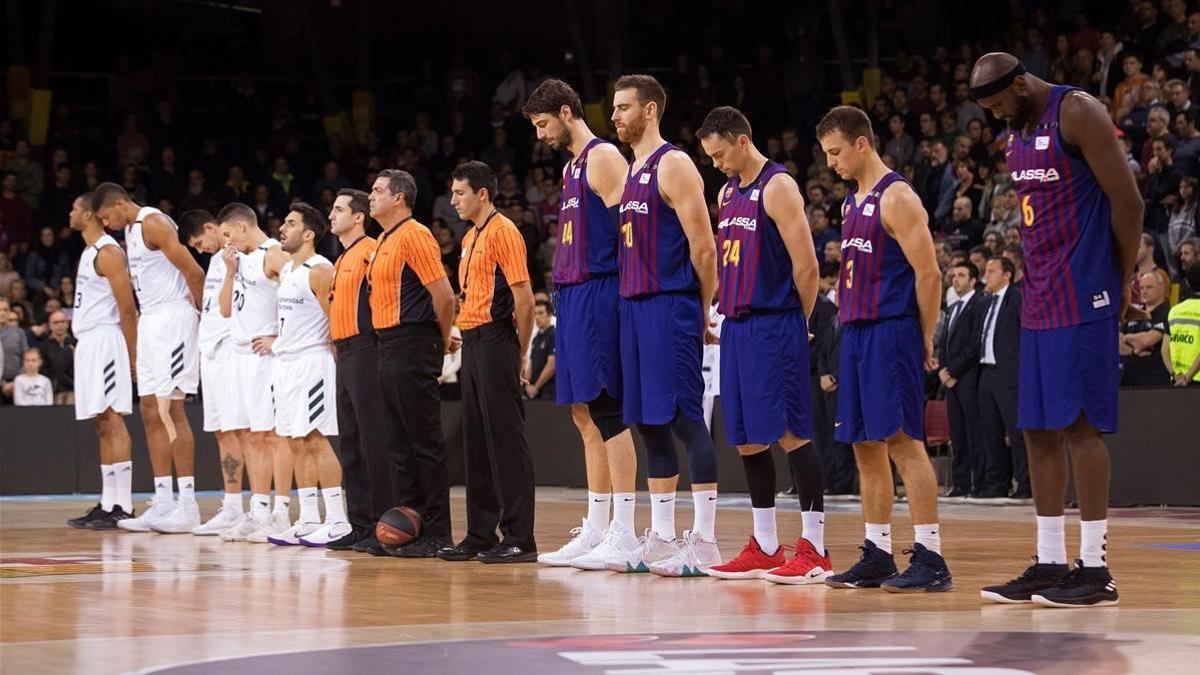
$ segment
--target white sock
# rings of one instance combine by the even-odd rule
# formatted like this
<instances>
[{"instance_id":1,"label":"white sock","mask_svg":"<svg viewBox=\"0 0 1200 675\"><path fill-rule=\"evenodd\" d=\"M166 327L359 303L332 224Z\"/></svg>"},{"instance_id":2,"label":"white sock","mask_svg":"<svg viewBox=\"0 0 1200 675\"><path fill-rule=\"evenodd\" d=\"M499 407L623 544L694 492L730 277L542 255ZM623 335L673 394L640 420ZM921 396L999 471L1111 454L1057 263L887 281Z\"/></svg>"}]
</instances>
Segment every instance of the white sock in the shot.
<instances>
[{"instance_id":1,"label":"white sock","mask_svg":"<svg viewBox=\"0 0 1200 675\"><path fill-rule=\"evenodd\" d=\"M609 518L609 506L611 498L610 494L606 493L599 493L588 491L588 503L587 520L597 531L602 532L607 529Z\"/></svg>"},{"instance_id":2,"label":"white sock","mask_svg":"<svg viewBox=\"0 0 1200 675\"><path fill-rule=\"evenodd\" d=\"M177 480L179 495L180 500L184 500L195 501L194 482L194 476L180 476Z\"/></svg>"},{"instance_id":3,"label":"white sock","mask_svg":"<svg viewBox=\"0 0 1200 675\"><path fill-rule=\"evenodd\" d=\"M325 524L344 523L348 521L343 498L343 491L341 486L322 489L326 513Z\"/></svg>"},{"instance_id":4,"label":"white sock","mask_svg":"<svg viewBox=\"0 0 1200 675\"><path fill-rule=\"evenodd\" d=\"M938 523L920 524L914 526L915 532L915 542L921 544L927 549L935 553L941 554L940 541L940 528Z\"/></svg>"},{"instance_id":5,"label":"white sock","mask_svg":"<svg viewBox=\"0 0 1200 675\"><path fill-rule=\"evenodd\" d=\"M675 520L675 493L651 493L651 530L664 540L669 541L674 541L676 537Z\"/></svg>"},{"instance_id":6,"label":"white sock","mask_svg":"<svg viewBox=\"0 0 1200 675\"><path fill-rule=\"evenodd\" d=\"M753 526L754 537L762 551L769 556L774 555L777 551L779 546L776 521L776 510L774 506L769 508L752 508Z\"/></svg>"},{"instance_id":7,"label":"white sock","mask_svg":"<svg viewBox=\"0 0 1200 675\"><path fill-rule=\"evenodd\" d=\"M270 496L266 494L252 494L250 502L250 510L252 517L261 522L268 519L270 512Z\"/></svg>"},{"instance_id":8,"label":"white sock","mask_svg":"<svg viewBox=\"0 0 1200 675\"><path fill-rule=\"evenodd\" d=\"M1080 558L1084 567L1107 567L1107 519L1092 521L1081 521L1081 551Z\"/></svg>"},{"instance_id":9,"label":"white sock","mask_svg":"<svg viewBox=\"0 0 1200 675\"><path fill-rule=\"evenodd\" d=\"M824 556L826 552L824 541L824 513L815 511L806 511L802 513L802 537L811 543L817 551L818 555Z\"/></svg>"},{"instance_id":10,"label":"white sock","mask_svg":"<svg viewBox=\"0 0 1200 675\"><path fill-rule=\"evenodd\" d=\"M101 464L100 469L102 477L102 490L100 502L102 510L106 511L112 511L115 502L116 492L116 476L112 465L107 465Z\"/></svg>"},{"instance_id":11,"label":"white sock","mask_svg":"<svg viewBox=\"0 0 1200 675\"><path fill-rule=\"evenodd\" d=\"M297 489L300 507L298 522L309 523L317 523L321 522L320 517L319 506L318 487L302 488Z\"/></svg>"},{"instance_id":12,"label":"white sock","mask_svg":"<svg viewBox=\"0 0 1200 675\"><path fill-rule=\"evenodd\" d=\"M634 528L634 517L636 501L636 494L631 492L629 493L613 493L612 498L613 508L612 521L624 531L633 532Z\"/></svg>"},{"instance_id":13,"label":"white sock","mask_svg":"<svg viewBox=\"0 0 1200 675\"><path fill-rule=\"evenodd\" d=\"M223 508L227 508L240 513L244 512L243 508L242 493L225 493L224 495L222 504Z\"/></svg>"},{"instance_id":14,"label":"white sock","mask_svg":"<svg viewBox=\"0 0 1200 675\"><path fill-rule=\"evenodd\" d=\"M286 496L277 494L274 498L274 506L272 510L273 513L288 513L290 506L290 495Z\"/></svg>"},{"instance_id":15,"label":"white sock","mask_svg":"<svg viewBox=\"0 0 1200 675\"><path fill-rule=\"evenodd\" d=\"M892 554L891 523L879 524L865 523L866 539L872 542L880 549L886 553Z\"/></svg>"},{"instance_id":16,"label":"white sock","mask_svg":"<svg viewBox=\"0 0 1200 675\"><path fill-rule=\"evenodd\" d=\"M155 502L161 505L167 505L173 503L172 477L168 475L166 476L158 476L154 477L155 493Z\"/></svg>"},{"instance_id":17,"label":"white sock","mask_svg":"<svg viewBox=\"0 0 1200 675\"><path fill-rule=\"evenodd\" d=\"M715 541L715 523L717 503L717 490L705 490L703 491L693 491L694 511L694 517L692 531L706 541Z\"/></svg>"},{"instance_id":18,"label":"white sock","mask_svg":"<svg viewBox=\"0 0 1200 675\"><path fill-rule=\"evenodd\" d=\"M116 505L120 505L127 514L133 512L132 495L132 461L115 462L112 466L115 476L115 491L114 500Z\"/></svg>"},{"instance_id":19,"label":"white sock","mask_svg":"<svg viewBox=\"0 0 1200 675\"><path fill-rule=\"evenodd\" d=\"M1038 563L1045 564L1068 564L1065 540L1065 516L1048 517L1037 516L1037 553Z\"/></svg>"}]
</instances>

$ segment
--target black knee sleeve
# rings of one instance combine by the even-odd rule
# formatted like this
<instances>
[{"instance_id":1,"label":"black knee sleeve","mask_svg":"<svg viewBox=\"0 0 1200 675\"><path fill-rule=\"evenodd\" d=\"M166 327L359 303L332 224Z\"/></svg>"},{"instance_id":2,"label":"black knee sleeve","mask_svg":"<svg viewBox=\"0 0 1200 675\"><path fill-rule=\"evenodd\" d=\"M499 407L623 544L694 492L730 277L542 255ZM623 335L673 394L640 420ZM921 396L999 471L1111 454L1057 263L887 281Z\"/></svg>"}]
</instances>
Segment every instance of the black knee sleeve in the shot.
<instances>
[{"instance_id":1,"label":"black knee sleeve","mask_svg":"<svg viewBox=\"0 0 1200 675\"><path fill-rule=\"evenodd\" d=\"M647 478L670 478L678 475L679 471L677 454L671 435L670 428L666 425L655 425L639 424L638 429L646 447L647 466Z\"/></svg>"},{"instance_id":2,"label":"black knee sleeve","mask_svg":"<svg viewBox=\"0 0 1200 675\"><path fill-rule=\"evenodd\" d=\"M593 422L599 430L603 440L607 441L625 431L629 427L622 421L623 409L621 401L609 395L606 391L602 391L598 397L587 404L588 412Z\"/></svg>"},{"instance_id":3,"label":"black knee sleeve","mask_svg":"<svg viewBox=\"0 0 1200 675\"><path fill-rule=\"evenodd\" d=\"M717 468L715 447L707 427L701 420L692 420L679 412L670 425L671 429L684 445L687 456L690 478L692 485L717 482Z\"/></svg>"}]
</instances>

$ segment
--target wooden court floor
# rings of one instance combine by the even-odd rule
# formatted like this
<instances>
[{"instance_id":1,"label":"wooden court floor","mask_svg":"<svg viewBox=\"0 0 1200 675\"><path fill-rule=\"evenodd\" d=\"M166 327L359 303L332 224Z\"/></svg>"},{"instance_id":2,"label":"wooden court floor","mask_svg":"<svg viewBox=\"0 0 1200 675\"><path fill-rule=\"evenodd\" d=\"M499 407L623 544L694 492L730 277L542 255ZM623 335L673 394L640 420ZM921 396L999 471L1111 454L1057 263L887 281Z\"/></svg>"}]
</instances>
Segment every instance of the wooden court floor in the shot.
<instances>
[{"instance_id":1,"label":"wooden court floor","mask_svg":"<svg viewBox=\"0 0 1200 675\"><path fill-rule=\"evenodd\" d=\"M764 582L661 578L519 565L505 566L382 558L320 550L222 543L217 538L71 530L63 522L91 505L87 500L0 500L0 673L236 672L588 673L873 672L970 673L1200 673L1200 509L1124 509L1110 517L1110 561L1122 595L1119 608L1062 610L982 604L977 589L1017 575L1033 552L1032 509L1019 506L942 505L944 551L956 579L952 593L897 596L878 591L774 586ZM536 528L543 551L559 546L584 511L585 492L540 488ZM863 533L857 503L827 504L827 542L839 570L855 561ZM718 514L718 539L726 559L737 553L750 531L750 512L744 496L728 495ZM780 510L781 539L799 536L799 512ZM897 550L912 540L904 505L896 505ZM690 523L687 494L682 492L677 523L682 529ZM1078 550L1078 526L1068 514L1068 551ZM461 488L452 497L458 531L464 520ZM649 521L643 494L638 511L639 528ZM217 497L203 497L202 513L215 511Z\"/></svg>"}]
</instances>

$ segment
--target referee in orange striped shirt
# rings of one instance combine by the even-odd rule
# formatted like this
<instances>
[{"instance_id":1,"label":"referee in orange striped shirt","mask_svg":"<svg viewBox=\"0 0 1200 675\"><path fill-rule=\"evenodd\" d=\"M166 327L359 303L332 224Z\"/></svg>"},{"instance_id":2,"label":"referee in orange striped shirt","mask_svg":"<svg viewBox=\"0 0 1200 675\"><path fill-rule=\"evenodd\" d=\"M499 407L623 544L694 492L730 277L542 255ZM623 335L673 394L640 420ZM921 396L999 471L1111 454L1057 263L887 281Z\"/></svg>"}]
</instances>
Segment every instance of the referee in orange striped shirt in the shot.
<instances>
[{"instance_id":1,"label":"referee in orange striped shirt","mask_svg":"<svg viewBox=\"0 0 1200 675\"><path fill-rule=\"evenodd\" d=\"M360 190L341 189L329 214L332 233L339 238L345 251L336 259L330 306L330 329L337 355L337 407L339 434L339 455L342 465L348 515L353 529L348 535L327 545L331 549L383 553L374 535L374 525L382 514L392 506L392 486L385 458L386 447L391 435L387 432L377 368L378 360L377 340L373 327L366 274L377 242L365 233L369 217L368 194Z\"/></svg>"},{"instance_id":2,"label":"referee in orange striped shirt","mask_svg":"<svg viewBox=\"0 0 1200 675\"><path fill-rule=\"evenodd\" d=\"M468 534L459 545L440 550L437 556L445 560L477 560L487 563L536 562L537 554L534 533L534 482L532 460L525 429L520 377L532 330L534 304L523 238L512 221L498 212L491 202L498 182L490 167L480 161L462 163L452 172L451 201L461 218L474 224L464 236L459 271L463 302L457 323L463 334L462 381ZM497 542L497 526L503 538Z\"/></svg>"},{"instance_id":3,"label":"referee in orange striped shirt","mask_svg":"<svg viewBox=\"0 0 1200 675\"><path fill-rule=\"evenodd\" d=\"M400 494L396 494L396 505L407 505L417 510L424 519L420 538L388 552L397 557L434 558L439 549L453 544L449 506L449 483L441 426L439 381L445 352L456 347L450 340L455 300L442 260L440 248L430 230L412 217L412 207L418 195L414 177L402 170L389 169L379 172L369 196L371 214L384 228L368 271L372 320L379 339L379 373L386 415L396 427L390 444L394 466L400 474Z\"/></svg>"}]
</instances>

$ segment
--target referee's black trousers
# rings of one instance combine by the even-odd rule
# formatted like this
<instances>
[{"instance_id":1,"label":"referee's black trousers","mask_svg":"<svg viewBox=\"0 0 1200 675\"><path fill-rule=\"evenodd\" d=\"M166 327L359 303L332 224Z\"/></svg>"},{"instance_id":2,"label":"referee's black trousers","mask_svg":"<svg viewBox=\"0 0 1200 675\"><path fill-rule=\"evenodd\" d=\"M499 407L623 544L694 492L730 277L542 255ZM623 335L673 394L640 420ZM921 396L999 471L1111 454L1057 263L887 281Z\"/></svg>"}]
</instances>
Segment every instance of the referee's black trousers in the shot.
<instances>
[{"instance_id":1,"label":"referee's black trousers","mask_svg":"<svg viewBox=\"0 0 1200 675\"><path fill-rule=\"evenodd\" d=\"M382 397L378 374L378 352L375 335L359 335L335 342L337 353L337 412L339 432L339 448L349 521L356 527L371 528L383 513L392 506L392 484L385 458L386 446L390 436L384 421Z\"/></svg>"},{"instance_id":2,"label":"referee's black trousers","mask_svg":"<svg viewBox=\"0 0 1200 675\"><path fill-rule=\"evenodd\" d=\"M468 541L483 546L495 545L497 526L502 537L501 543L536 551L534 535L534 480L532 460L525 429L525 412L519 380L521 361L518 337L511 319L495 321L463 332L463 354L460 378L462 383L468 532Z\"/></svg>"},{"instance_id":3,"label":"referee's black trousers","mask_svg":"<svg viewBox=\"0 0 1200 675\"><path fill-rule=\"evenodd\" d=\"M386 415L394 426L394 433L389 443L393 465L400 476L395 497L396 505L407 505L417 510L424 518L423 531L431 536L447 542L452 536L449 506L449 482L441 424L441 402L438 382L443 362L443 344L438 324L431 322L405 324L378 332L380 339L379 371Z\"/></svg>"}]
</instances>

